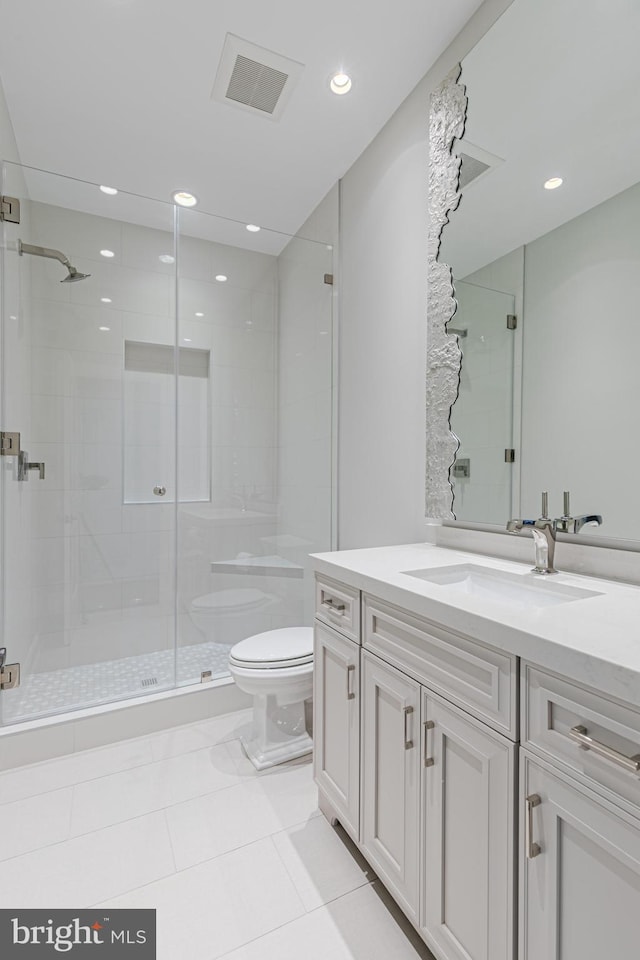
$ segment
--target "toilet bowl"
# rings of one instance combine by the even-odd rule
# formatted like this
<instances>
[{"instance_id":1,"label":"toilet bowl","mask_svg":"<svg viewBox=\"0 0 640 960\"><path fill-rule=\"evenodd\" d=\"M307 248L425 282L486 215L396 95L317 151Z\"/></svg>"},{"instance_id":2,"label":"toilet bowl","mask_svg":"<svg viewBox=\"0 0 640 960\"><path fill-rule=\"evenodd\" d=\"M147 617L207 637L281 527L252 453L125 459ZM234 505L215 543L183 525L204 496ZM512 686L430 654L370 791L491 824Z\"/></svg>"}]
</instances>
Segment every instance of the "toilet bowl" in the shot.
<instances>
[{"instance_id":1,"label":"toilet bowl","mask_svg":"<svg viewBox=\"0 0 640 960\"><path fill-rule=\"evenodd\" d=\"M231 649L228 668L239 689L253 696L253 722L250 734L239 737L247 755L258 770L302 756L312 751L312 741L306 730L304 702L312 697L313 659L313 629L309 627L290 627L263 632L240 641Z\"/></svg>"},{"instance_id":2,"label":"toilet bowl","mask_svg":"<svg viewBox=\"0 0 640 960\"><path fill-rule=\"evenodd\" d=\"M219 644L232 645L243 639L252 635L264 625L264 614L266 609L276 604L277 598L258 589L252 588L237 588L214 591L196 598L190 604L189 611L190 619L207 640Z\"/></svg>"}]
</instances>

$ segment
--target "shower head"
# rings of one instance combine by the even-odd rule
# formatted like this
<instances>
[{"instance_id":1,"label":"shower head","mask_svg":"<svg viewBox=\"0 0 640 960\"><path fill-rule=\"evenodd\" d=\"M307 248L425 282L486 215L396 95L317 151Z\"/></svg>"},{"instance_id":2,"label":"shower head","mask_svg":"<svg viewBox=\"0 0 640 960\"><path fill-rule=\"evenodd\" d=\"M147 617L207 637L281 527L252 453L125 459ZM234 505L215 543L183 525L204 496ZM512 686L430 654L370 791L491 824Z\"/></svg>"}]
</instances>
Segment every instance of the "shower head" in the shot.
<instances>
[{"instance_id":1,"label":"shower head","mask_svg":"<svg viewBox=\"0 0 640 960\"><path fill-rule=\"evenodd\" d=\"M24 243L18 238L17 245L17 251L20 256L27 254L47 258L55 259L62 263L67 269L69 275L59 282L76 282L87 278L91 275L81 273L72 265L67 257L60 251L50 248Z\"/></svg>"},{"instance_id":2,"label":"shower head","mask_svg":"<svg viewBox=\"0 0 640 960\"><path fill-rule=\"evenodd\" d=\"M69 275L59 282L75 282L83 280L91 276L92 275L80 273L76 268L70 265L66 265L69 272Z\"/></svg>"}]
</instances>

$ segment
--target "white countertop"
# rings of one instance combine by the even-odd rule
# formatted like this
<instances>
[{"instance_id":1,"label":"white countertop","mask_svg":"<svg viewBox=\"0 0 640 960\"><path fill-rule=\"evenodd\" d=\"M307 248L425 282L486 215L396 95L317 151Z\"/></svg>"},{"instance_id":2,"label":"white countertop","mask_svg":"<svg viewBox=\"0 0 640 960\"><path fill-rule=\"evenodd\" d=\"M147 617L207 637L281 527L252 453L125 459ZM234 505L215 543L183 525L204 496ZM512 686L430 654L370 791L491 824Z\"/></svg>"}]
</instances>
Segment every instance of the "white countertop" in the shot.
<instances>
[{"instance_id":1,"label":"white countertop","mask_svg":"<svg viewBox=\"0 0 640 960\"><path fill-rule=\"evenodd\" d=\"M597 578L561 573L546 577L533 574L530 565L445 548L430 544L403 545L313 554L316 571L467 636L484 642L627 702L640 705L640 587ZM523 583L542 580L551 585L574 587L597 592L601 595L533 609L495 599L467 595L459 589L418 579L404 572L461 564L469 564L524 577Z\"/></svg>"}]
</instances>

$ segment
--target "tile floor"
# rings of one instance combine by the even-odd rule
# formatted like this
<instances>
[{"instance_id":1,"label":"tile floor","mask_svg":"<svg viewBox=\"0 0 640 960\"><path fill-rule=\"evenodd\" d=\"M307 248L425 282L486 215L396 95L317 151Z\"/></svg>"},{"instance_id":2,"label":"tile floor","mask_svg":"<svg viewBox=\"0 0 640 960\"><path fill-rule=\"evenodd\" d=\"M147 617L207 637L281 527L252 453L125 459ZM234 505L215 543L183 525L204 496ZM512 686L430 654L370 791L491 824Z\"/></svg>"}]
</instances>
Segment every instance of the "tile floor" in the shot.
<instances>
[{"instance_id":1,"label":"tile floor","mask_svg":"<svg viewBox=\"0 0 640 960\"><path fill-rule=\"evenodd\" d=\"M243 754L237 735L251 715L244 711L10 771L0 774L0 815L3 825L0 852L0 907L152 907L158 910L158 960L212 960L223 957L233 960L355 960L434 960L341 830L330 826L317 808L317 794L308 757L258 774Z\"/></svg>"}]
</instances>

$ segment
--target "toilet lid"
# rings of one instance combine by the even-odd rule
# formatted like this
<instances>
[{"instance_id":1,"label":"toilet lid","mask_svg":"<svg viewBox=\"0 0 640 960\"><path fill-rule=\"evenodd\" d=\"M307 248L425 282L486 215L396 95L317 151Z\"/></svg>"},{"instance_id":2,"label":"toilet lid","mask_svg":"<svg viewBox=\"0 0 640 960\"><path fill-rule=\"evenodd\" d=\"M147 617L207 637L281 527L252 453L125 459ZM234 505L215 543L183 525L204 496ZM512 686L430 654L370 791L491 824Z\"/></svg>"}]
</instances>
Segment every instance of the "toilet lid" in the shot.
<instances>
[{"instance_id":1,"label":"toilet lid","mask_svg":"<svg viewBox=\"0 0 640 960\"><path fill-rule=\"evenodd\" d=\"M246 588L240 588L216 591L194 599L192 603L192 609L213 612L241 608L245 609L258 606L270 599L267 595L258 589Z\"/></svg>"},{"instance_id":2,"label":"toilet lid","mask_svg":"<svg viewBox=\"0 0 640 960\"><path fill-rule=\"evenodd\" d=\"M290 627L272 630L251 636L234 645L230 654L230 661L239 665L256 668L304 665L313 661L313 627Z\"/></svg>"}]
</instances>

